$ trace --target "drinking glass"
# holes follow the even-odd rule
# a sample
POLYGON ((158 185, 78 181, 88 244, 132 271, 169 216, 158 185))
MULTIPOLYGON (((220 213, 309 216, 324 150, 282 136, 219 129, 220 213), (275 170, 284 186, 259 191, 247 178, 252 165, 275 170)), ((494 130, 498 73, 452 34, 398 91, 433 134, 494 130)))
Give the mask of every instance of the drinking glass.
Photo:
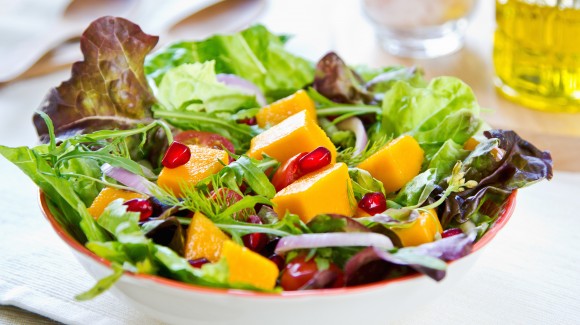
POLYGON ((372 23, 382 47, 392 54, 405 57, 422 58, 432 58, 452 53, 460 49, 463 45, 465 32, 468 26, 469 20, 476 5, 477 0, 363 0, 363 11, 372 23))

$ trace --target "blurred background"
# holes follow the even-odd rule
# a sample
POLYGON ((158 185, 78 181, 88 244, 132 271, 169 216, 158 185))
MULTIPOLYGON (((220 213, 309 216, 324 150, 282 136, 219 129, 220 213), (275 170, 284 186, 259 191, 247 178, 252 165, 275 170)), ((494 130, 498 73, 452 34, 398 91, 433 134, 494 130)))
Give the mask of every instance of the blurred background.
POLYGON ((34 133, 29 118, 48 88, 65 79, 71 63, 81 58, 77 40, 83 30, 94 18, 104 15, 123 16, 139 24, 145 32, 161 36, 159 46, 181 39, 201 39, 215 33, 224 33, 236 31, 255 23, 262 23, 275 32, 293 35, 288 45, 291 50, 315 61, 332 49, 350 63, 377 66, 399 64, 420 66, 428 77, 447 75, 457 76, 469 84, 474 90, 482 107, 487 108, 484 117, 492 127, 513 129, 540 147, 552 151, 557 170, 580 171, 580 114, 532 110, 503 98, 494 85, 495 74, 493 56, 496 22, 495 5, 493 1, 458 0, 414 1, 392 0, 345 0, 338 2, 327 0, 310 1, 306 0, 283 1, 279 0, 169 0, 165 1, 145 0, 24 0, 18 1, 0 0, 0 108, 9 119, 4 119, 0 135, 4 143, 10 145, 35 143, 34 133), (431 35, 452 29, 452 37, 419 52, 388 41, 417 32, 414 28, 423 24, 437 25, 439 29, 423 29, 420 33, 431 35), (23 137, 14 138, 15 127, 23 137))

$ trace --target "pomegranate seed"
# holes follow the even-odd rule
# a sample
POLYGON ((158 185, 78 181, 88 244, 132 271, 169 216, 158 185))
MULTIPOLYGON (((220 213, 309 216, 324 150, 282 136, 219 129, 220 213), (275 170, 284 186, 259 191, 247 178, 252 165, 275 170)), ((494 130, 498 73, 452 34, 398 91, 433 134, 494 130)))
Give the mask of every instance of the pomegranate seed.
POLYGON ((176 168, 185 164, 189 161, 191 157, 191 153, 190 149, 187 145, 174 141, 169 147, 163 158, 162 163, 163 166, 171 169, 176 168))
MULTIPOLYGON (((269 240, 267 234, 263 233, 251 233, 246 235, 242 236, 242 240, 245 246, 251 250, 255 252, 260 252, 267 245, 269 240)), ((261 219, 256 215, 250 215, 247 219, 247 223, 258 224, 262 224, 261 219)))
POLYGON ((205 258, 197 258, 199 259, 188 260, 189 264, 195 268, 201 268, 202 266, 203 265, 209 263, 210 261, 205 258))
POLYGON ((281 256, 276 254, 272 254, 272 255, 268 257, 269 260, 275 263, 279 270, 280 271, 282 271, 285 265, 285 259, 281 256))
POLYGON ((446 230, 441 234, 442 239, 443 238, 445 238, 457 235, 463 233, 461 229, 457 228, 451 228, 446 230))
POLYGON ((304 174, 306 174, 320 169, 330 164, 331 162, 331 152, 327 148, 323 147, 318 147, 300 159, 298 163, 299 170, 304 174))
POLYGON ((127 211, 140 213, 140 216, 139 221, 144 221, 148 219, 153 213, 153 207, 150 201, 146 199, 132 199, 130 200, 123 203, 123 204, 127 206, 127 211))
POLYGON ((246 118, 238 120, 237 122, 240 123, 246 124, 252 126, 257 124, 257 121, 255 117, 250 117, 252 118, 246 118))
POLYGON ((371 215, 375 215, 375 214, 384 212, 387 209, 385 196, 379 192, 371 192, 373 193, 368 193, 364 195, 360 202, 358 203, 358 207, 366 212, 371 215))

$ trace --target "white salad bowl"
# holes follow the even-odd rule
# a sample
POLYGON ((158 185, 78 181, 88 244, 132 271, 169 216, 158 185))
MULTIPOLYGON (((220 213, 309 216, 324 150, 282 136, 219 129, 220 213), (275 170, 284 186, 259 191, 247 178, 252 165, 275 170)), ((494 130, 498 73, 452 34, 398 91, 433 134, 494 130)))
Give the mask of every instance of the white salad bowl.
MULTIPOLYGON (((512 214, 515 206, 515 191, 508 199, 497 220, 488 232, 474 245, 472 253, 458 260, 449 263, 446 277, 439 283, 424 275, 416 274, 354 287, 303 291, 285 292, 277 294, 239 290, 219 289, 186 284, 157 276, 137 274, 126 271, 110 291, 118 298, 147 315, 164 322, 176 324, 361 324, 388 323, 433 300, 437 295, 450 289, 474 264, 482 250, 508 221, 512 214)), ((49 210, 44 194, 40 192, 40 203, 42 211, 58 235, 68 244, 83 267, 96 279, 100 279, 113 273, 109 262, 92 253, 63 229, 49 210)))

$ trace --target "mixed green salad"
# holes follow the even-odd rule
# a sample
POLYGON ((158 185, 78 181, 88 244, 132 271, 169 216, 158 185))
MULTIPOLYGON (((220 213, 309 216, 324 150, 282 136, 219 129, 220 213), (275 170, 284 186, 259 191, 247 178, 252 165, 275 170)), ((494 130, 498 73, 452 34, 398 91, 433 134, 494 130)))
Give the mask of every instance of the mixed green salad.
POLYGON ((439 281, 445 276, 446 262, 468 255, 474 242, 483 236, 498 217, 508 197, 516 190, 552 176, 552 158, 511 131, 490 129, 479 116, 480 108, 470 87, 456 78, 446 77, 425 80, 420 69, 396 66, 380 68, 347 65, 336 53, 329 53, 314 63, 285 50, 286 36, 274 35, 260 24, 230 35, 217 35, 201 41, 182 41, 151 53, 159 40, 123 18, 103 17, 90 24, 80 40, 84 61, 74 63, 70 79, 49 91, 33 119, 42 144, 33 148, 0 146, 0 153, 27 174, 42 189, 51 212, 62 228, 95 254, 111 262, 113 273, 77 299, 89 299, 108 289, 126 271, 143 274, 152 274, 191 284, 272 292, 354 286, 419 272, 439 281), (305 147, 312 140, 309 135, 279 144, 298 124, 325 144, 305 147), (382 174, 387 168, 403 182, 398 185, 382 174), (204 167, 204 172, 191 179, 192 169, 204 167), (311 105, 311 111, 284 113, 311 105), (326 191, 343 191, 329 198, 326 191))

